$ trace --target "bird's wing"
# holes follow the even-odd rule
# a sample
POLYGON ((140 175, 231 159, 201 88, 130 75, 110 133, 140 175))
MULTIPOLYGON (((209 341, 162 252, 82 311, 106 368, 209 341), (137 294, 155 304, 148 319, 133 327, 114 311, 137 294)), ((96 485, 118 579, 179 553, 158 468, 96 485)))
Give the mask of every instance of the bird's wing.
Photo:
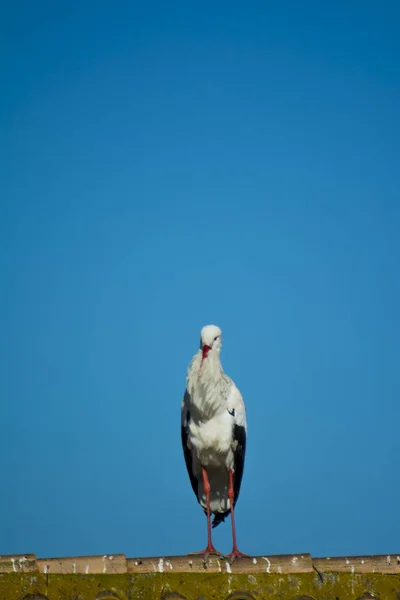
POLYGON ((197 498, 198 496, 198 481, 194 474, 193 469, 193 463, 192 452, 188 444, 188 424, 190 420, 190 415, 189 406, 190 397, 189 392, 185 389, 185 394, 182 402, 181 417, 181 436, 184 455, 186 465, 192 487, 197 498))
POLYGON ((243 474, 245 458, 247 429, 245 406, 240 392, 233 382, 227 400, 228 410, 232 416, 232 445, 234 457, 234 505, 236 504, 239 494, 243 474))

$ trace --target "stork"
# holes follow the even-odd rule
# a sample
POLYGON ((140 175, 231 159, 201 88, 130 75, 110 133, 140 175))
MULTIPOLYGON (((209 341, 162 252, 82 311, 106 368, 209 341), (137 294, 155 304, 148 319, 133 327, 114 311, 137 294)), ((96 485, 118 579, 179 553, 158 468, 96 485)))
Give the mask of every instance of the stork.
POLYGON ((241 393, 232 380, 224 372, 221 364, 220 355, 222 344, 222 333, 220 328, 214 325, 207 325, 201 331, 200 348, 193 357, 187 372, 186 388, 181 409, 181 431, 184 456, 191 484, 198 501, 207 516, 207 536, 208 542, 203 554, 215 553, 220 555, 213 546, 211 532, 211 515, 213 515, 212 528, 216 527, 231 513, 233 548, 228 556, 233 560, 238 557, 247 556, 239 551, 237 546, 234 511, 239 494, 244 467, 247 429, 245 406, 241 393))

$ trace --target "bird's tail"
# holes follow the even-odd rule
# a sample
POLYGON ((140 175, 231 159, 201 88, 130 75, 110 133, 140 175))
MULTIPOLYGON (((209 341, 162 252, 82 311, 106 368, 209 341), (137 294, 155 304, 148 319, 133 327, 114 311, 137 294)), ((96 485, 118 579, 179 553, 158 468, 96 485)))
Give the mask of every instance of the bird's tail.
POLYGON ((220 523, 224 522, 226 517, 230 514, 230 508, 228 511, 222 512, 214 513, 214 518, 212 524, 212 528, 213 528, 217 527, 220 523))

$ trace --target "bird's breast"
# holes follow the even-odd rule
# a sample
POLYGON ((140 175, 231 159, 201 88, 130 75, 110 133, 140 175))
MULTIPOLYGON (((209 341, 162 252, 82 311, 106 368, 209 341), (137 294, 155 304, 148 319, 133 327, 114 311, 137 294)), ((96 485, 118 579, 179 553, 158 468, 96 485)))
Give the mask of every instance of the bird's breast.
POLYGON ((227 411, 222 412, 224 413, 215 416, 211 419, 207 421, 191 422, 189 426, 189 436, 190 442, 195 451, 200 455, 205 452, 225 455, 231 450, 232 434, 232 419, 227 411))

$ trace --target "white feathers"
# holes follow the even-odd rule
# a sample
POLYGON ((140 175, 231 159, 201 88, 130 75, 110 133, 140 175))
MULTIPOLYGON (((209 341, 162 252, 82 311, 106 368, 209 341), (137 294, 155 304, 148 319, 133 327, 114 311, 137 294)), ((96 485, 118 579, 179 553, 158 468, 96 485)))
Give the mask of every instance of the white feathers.
POLYGON ((212 465, 217 467, 225 465, 227 457, 229 457, 227 468, 232 468, 233 456, 231 450, 232 436, 231 432, 232 428, 232 419, 227 410, 215 416, 207 421, 198 423, 193 422, 189 427, 190 432, 189 439, 194 453, 200 458, 203 465, 211 466, 212 465))

